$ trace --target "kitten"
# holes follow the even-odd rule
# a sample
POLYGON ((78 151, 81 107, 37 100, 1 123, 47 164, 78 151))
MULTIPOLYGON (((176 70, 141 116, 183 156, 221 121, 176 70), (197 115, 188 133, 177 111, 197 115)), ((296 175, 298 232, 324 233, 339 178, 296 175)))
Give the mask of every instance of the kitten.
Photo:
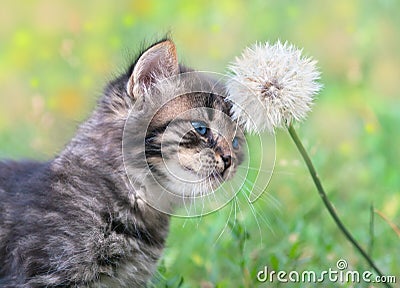
POLYGON ((193 71, 178 64, 175 45, 168 39, 154 44, 142 53, 128 71, 107 85, 103 95, 91 116, 80 127, 76 135, 55 159, 45 163, 4 161, 0 163, 0 287, 143 287, 155 270, 157 262, 161 255, 168 232, 170 214, 176 209, 175 200, 212 193, 225 180, 232 178, 243 157, 242 152, 243 136, 229 117, 231 105, 224 98, 224 91, 214 79, 207 77, 183 77, 193 71))

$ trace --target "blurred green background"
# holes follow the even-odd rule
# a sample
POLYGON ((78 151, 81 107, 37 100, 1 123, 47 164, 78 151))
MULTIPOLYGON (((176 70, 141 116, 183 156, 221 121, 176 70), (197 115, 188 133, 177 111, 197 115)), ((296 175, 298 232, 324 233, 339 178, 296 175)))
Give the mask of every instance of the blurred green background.
MULTIPOLYGON (((307 121, 298 126, 298 131, 314 161, 330 198, 342 219, 358 240, 371 254, 385 274, 397 276, 398 286, 400 281, 400 236, 393 227, 400 225, 400 88, 400 2, 395 0, 357 1, 227 1, 39 1, 8 1, 1 4, 0 15, 0 158, 49 159, 60 151, 73 134, 76 127, 91 111, 106 82, 123 69, 144 41, 151 42, 171 31, 182 62, 201 70, 224 72, 227 64, 247 46, 257 41, 287 40, 304 49, 305 55, 314 57, 319 61, 324 86, 307 121), (371 212, 371 205, 381 216, 371 212)), ((166 251, 153 285, 159 287, 263 287, 267 285, 257 283, 256 275, 265 265, 274 270, 295 271, 336 269, 336 260, 346 259, 351 270, 371 270, 339 232, 319 199, 306 169, 287 132, 277 132, 277 162, 272 180, 264 196, 252 206, 239 196, 237 203, 206 217, 189 220, 174 218, 166 251)), ((288 287, 306 287, 306 284, 289 284, 288 287)), ((357 287, 379 287, 360 283, 357 287)), ((330 288, 340 285, 326 283, 330 288)), ((270 287, 280 286, 275 281, 270 287)))

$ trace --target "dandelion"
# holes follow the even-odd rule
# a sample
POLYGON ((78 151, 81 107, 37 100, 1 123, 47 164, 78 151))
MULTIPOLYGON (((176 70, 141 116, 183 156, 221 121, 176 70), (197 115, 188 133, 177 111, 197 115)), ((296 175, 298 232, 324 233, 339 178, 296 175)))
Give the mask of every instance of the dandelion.
POLYGON ((227 84, 228 98, 233 104, 233 116, 248 132, 259 132, 268 131, 273 132, 275 128, 282 127, 293 120, 299 121, 303 120, 311 109, 314 97, 319 91, 322 85, 317 82, 320 77, 320 73, 317 69, 315 60, 301 56, 302 51, 290 44, 278 42, 272 45, 268 43, 255 45, 246 49, 240 57, 236 58, 235 62, 230 65, 229 70, 233 74, 227 84))
MULTIPOLYGON (((287 127, 289 133, 305 162, 319 194, 325 206, 340 230, 376 272, 382 277, 383 274, 341 221, 334 208, 327 196, 312 162, 292 124, 293 120, 299 121, 303 120, 311 109, 314 97, 320 90, 322 85, 318 83, 320 74, 316 67, 316 62, 310 58, 302 57, 302 51, 287 43, 278 42, 273 45, 268 43, 255 45, 246 49, 242 55, 229 67, 233 75, 227 82, 228 99, 232 102, 233 118, 249 132, 261 132, 265 131, 274 132, 274 128, 287 127)), ((386 283, 387 288, 391 286, 386 283)))

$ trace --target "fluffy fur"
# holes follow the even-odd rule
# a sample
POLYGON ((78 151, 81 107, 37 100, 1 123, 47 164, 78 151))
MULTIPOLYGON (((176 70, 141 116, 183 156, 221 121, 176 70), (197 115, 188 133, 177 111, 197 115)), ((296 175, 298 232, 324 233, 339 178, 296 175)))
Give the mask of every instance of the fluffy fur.
MULTIPOLYGON (((76 135, 57 158, 45 163, 0 161, 0 287, 143 287, 153 273, 164 246, 168 231, 169 215, 147 204, 163 189, 167 189, 178 195, 203 194, 212 191, 223 181, 231 177, 242 158, 240 149, 232 147, 232 140, 237 136, 242 143, 242 136, 236 134, 236 128, 233 123, 228 121, 231 106, 223 97, 214 80, 176 77, 190 70, 179 65, 174 44, 169 40, 164 40, 148 48, 138 59, 127 72, 108 84, 95 110, 86 122, 81 125, 76 135), (192 121, 204 121, 209 129, 207 135, 199 135, 192 127, 192 121), (199 82, 202 90, 192 90, 199 82), (184 179, 173 177, 177 174, 182 175, 184 179)), ((165 209, 169 211, 175 209, 172 199, 165 199, 165 209)))

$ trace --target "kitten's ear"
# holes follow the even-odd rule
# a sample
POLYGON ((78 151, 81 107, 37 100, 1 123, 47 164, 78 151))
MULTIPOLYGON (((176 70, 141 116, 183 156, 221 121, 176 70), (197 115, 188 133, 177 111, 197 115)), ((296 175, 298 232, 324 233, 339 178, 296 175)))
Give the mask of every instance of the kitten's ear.
POLYGON ((176 48, 173 42, 169 40, 164 41, 156 44, 149 48, 140 56, 135 65, 132 73, 127 84, 127 93, 136 100, 141 97, 147 91, 158 81, 179 74, 179 65, 177 57, 176 48))

